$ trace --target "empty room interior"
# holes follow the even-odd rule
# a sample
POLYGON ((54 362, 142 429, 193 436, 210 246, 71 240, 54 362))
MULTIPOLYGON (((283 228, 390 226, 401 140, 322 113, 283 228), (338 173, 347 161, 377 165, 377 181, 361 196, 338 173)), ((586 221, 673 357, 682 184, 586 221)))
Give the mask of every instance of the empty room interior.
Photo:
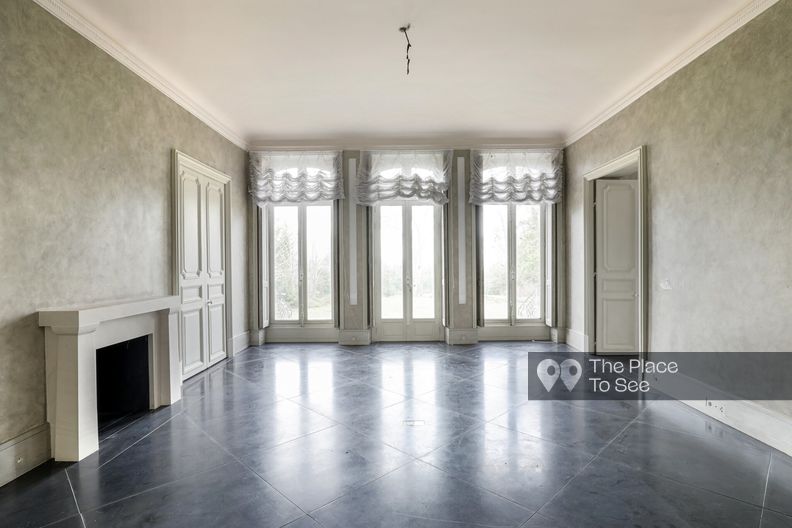
POLYGON ((0 527, 38 528, 140 527, 386 528, 792 527, 792 0, 0 0, 0 299, 0 527))

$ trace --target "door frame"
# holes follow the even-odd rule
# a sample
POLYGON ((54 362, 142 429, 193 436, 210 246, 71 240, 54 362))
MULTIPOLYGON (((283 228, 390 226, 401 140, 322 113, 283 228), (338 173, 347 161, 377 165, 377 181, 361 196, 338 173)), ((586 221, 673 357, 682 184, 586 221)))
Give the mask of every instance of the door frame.
MULTIPOLYGON (((183 234, 179 219, 181 215, 180 190, 180 175, 183 167, 187 166, 222 185, 224 193, 224 226, 225 252, 224 259, 225 273, 224 288, 225 298, 226 354, 228 359, 235 355, 232 310, 232 262, 231 237, 231 178, 225 174, 202 162, 174 148, 172 154, 172 216, 171 237, 172 241, 171 276, 172 295, 179 295, 179 279, 180 267, 179 251, 183 234)), ((178 357, 182 357, 180 349, 178 357)))
POLYGON ((265 219, 266 240, 265 263, 267 291, 262 301, 267 307, 267 325, 266 342, 337 342, 338 337, 339 299, 339 290, 337 278, 339 265, 338 260, 338 240, 337 231, 338 221, 337 200, 324 200, 313 202, 285 203, 268 204, 264 209, 258 208, 265 219), (307 321, 307 305, 305 279, 299 281, 299 315, 297 321, 279 320, 275 319, 274 297, 271 293, 271 288, 274 283, 274 264, 275 252, 271 245, 274 239, 274 210, 279 207, 296 207, 298 211, 298 270, 304 277, 307 266, 306 208, 317 205, 330 206, 331 210, 331 313, 331 319, 319 321, 307 321))
POLYGON ((627 171, 637 171, 638 195, 638 298, 638 348, 639 358, 646 359, 648 351, 648 283, 649 272, 648 263, 648 211, 647 194, 648 188, 646 164, 646 146, 643 145, 627 153, 584 175, 584 243, 585 247, 584 270, 584 310, 585 352, 595 352, 595 334, 596 330, 595 309, 595 255, 594 224, 595 218, 594 203, 595 199, 594 184, 597 179, 623 174, 627 171))
MULTIPOLYGON (((381 342, 388 341, 442 341, 444 329, 443 320, 444 299, 443 276, 443 207, 432 202, 423 202, 412 200, 390 200, 376 205, 371 208, 371 243, 372 253, 371 288, 372 340, 381 342), (435 321, 437 325, 437 334, 434 339, 418 338, 408 335, 406 328, 409 314, 409 322, 414 326, 415 319, 412 314, 412 306, 408 306, 407 286, 404 282, 404 277, 409 274, 412 282, 412 232, 409 236, 409 246, 405 243, 406 229, 412 229, 412 211, 411 206, 430 206, 434 208, 435 220, 434 230, 435 242, 434 268, 435 272, 435 321), (403 280, 403 304, 404 308, 402 320, 405 330, 400 340, 381 336, 381 328, 377 325, 383 322, 380 311, 381 307, 378 301, 381 294, 380 284, 381 272, 379 265, 381 261, 380 253, 381 240, 379 236, 380 218, 379 206, 402 206, 402 238, 403 248, 402 261, 409 254, 410 267, 409 271, 403 264, 402 272, 403 280)), ((427 323, 430 319, 416 319, 420 323, 427 323)), ((412 293, 409 293, 409 302, 412 302, 412 293)), ((385 323, 396 321, 385 319, 385 323)))

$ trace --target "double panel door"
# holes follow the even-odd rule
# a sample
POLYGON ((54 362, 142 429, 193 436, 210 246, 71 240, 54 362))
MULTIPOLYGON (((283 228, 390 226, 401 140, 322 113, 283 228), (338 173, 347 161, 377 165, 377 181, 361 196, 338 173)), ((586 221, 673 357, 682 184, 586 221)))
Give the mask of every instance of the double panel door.
POLYGON ((442 275, 441 232, 442 216, 440 207, 432 204, 408 203, 394 203, 375 207, 373 222, 374 266, 373 272, 374 314, 374 339, 380 341, 424 341, 439 340, 443 338, 442 326, 441 279, 442 275))
POLYGON ((176 153, 176 245, 177 261, 176 288, 181 300, 178 329, 182 379, 187 378, 204 370, 213 364, 227 357, 226 314, 226 196, 228 177, 182 154, 176 153))

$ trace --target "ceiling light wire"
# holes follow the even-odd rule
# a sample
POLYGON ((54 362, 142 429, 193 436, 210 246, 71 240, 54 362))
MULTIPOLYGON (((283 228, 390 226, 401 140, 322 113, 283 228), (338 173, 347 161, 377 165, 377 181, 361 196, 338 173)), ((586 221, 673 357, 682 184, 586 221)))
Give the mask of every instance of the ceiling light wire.
POLYGON ((408 24, 399 28, 399 31, 404 34, 407 42, 406 51, 406 64, 407 62, 406 70, 406 74, 409 75, 410 73, 410 62, 411 64, 410 51, 412 45, 409 38, 408 32, 412 24, 408 24))

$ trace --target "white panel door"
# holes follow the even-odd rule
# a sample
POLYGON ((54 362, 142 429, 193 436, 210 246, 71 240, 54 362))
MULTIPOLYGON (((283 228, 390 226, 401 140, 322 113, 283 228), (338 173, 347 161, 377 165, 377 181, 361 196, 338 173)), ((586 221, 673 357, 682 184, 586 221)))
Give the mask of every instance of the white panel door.
POLYGON ((595 349, 598 354, 627 354, 638 353, 638 187, 636 180, 618 180, 598 179, 595 183, 595 274, 596 322, 595 349))
POLYGON ((226 314, 226 255, 227 247, 225 217, 225 184, 227 180, 216 179, 209 168, 177 152, 176 161, 176 218, 177 226, 176 247, 178 267, 176 281, 177 290, 181 300, 181 310, 179 316, 179 343, 183 380, 202 371, 211 365, 227 357, 226 314))
POLYGON ((203 209, 203 186, 202 177, 194 172, 184 170, 179 173, 179 191, 178 195, 180 210, 178 221, 180 234, 179 247, 179 294, 181 298, 181 310, 179 316, 179 337, 183 378, 206 368, 205 333, 204 267, 203 265, 204 255, 202 251, 204 234, 203 209))
POLYGON ((208 362, 212 364, 227 357, 226 346, 226 314, 225 291, 226 278, 225 267, 225 213, 224 186, 207 178, 204 184, 206 200, 206 259, 207 265, 205 277, 206 281, 207 329, 208 362))
POLYGON ((432 341, 442 339, 441 256, 440 252, 441 222, 439 207, 429 204, 402 204, 395 203, 378 206, 374 213, 374 339, 380 341, 432 341))

